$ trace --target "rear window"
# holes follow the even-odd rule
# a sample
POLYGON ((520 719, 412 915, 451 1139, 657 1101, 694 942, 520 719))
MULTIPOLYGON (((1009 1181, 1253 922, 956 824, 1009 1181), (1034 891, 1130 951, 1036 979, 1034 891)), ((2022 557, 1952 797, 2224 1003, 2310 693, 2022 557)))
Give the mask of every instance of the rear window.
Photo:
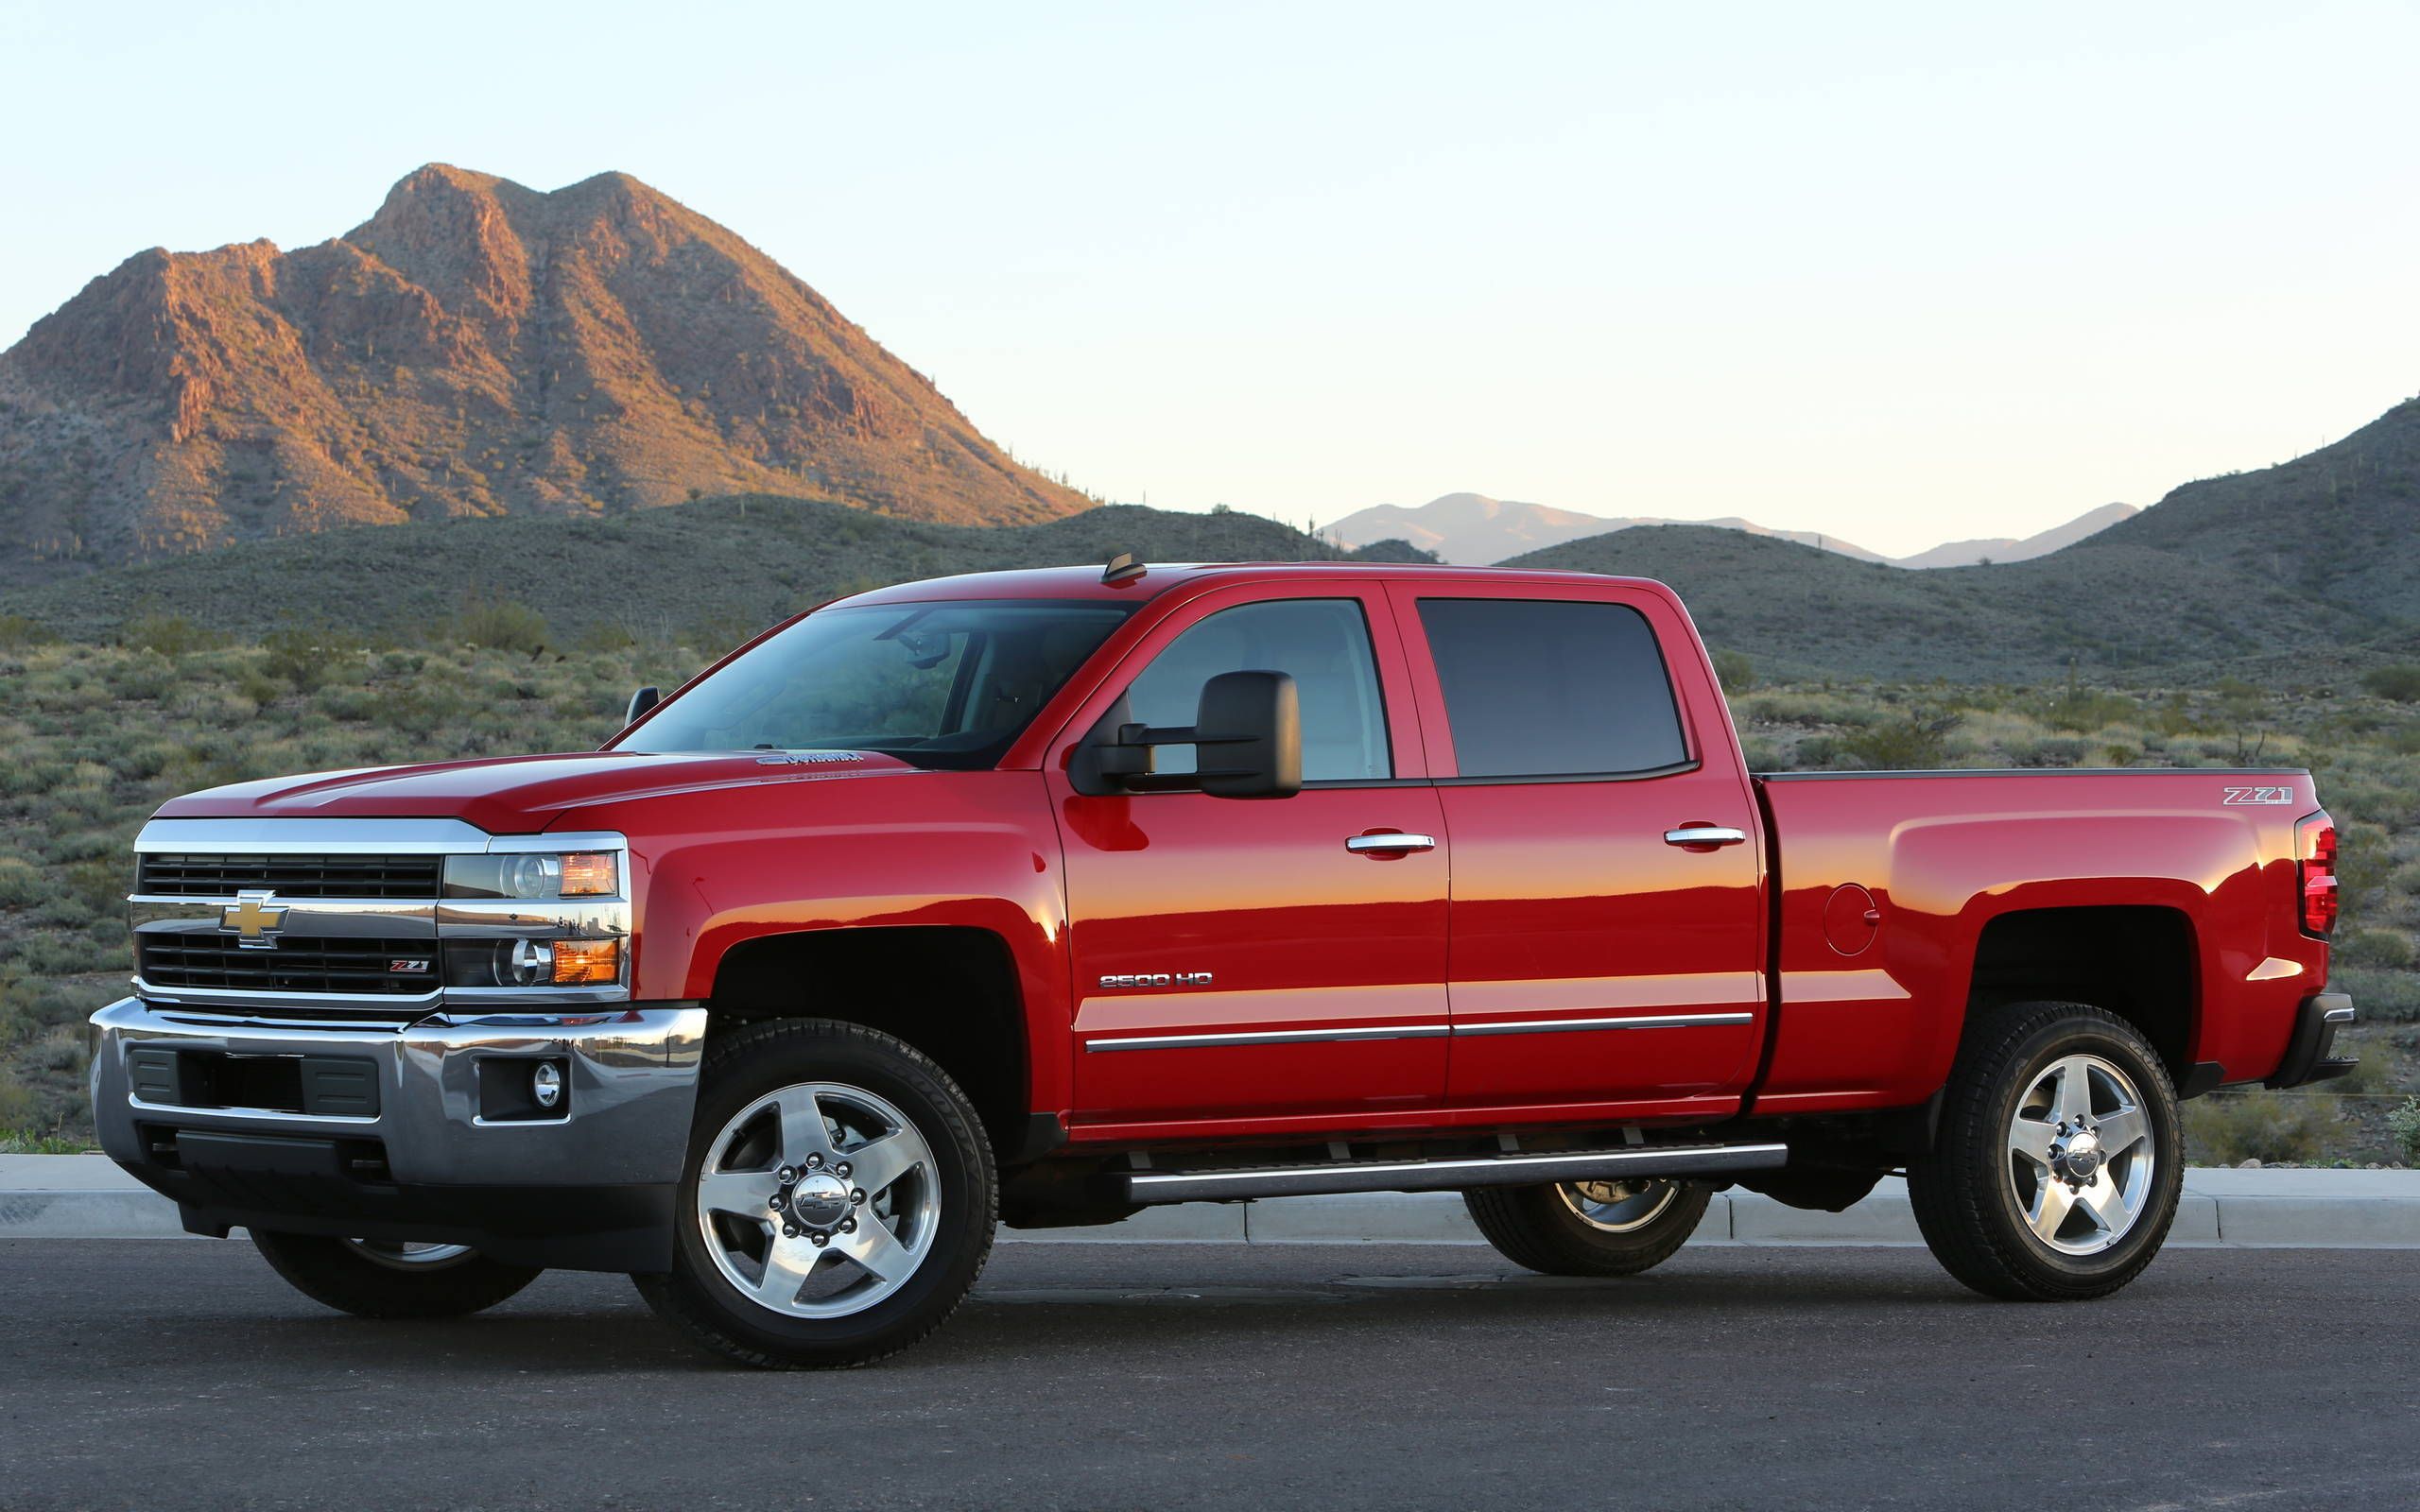
POLYGON ((1626 606, 1558 600, 1422 599, 1420 613, 1442 685, 1460 773, 1464 779, 1635 774, 1681 765, 1687 758, 1674 696, 1656 638, 1643 615, 1626 606))

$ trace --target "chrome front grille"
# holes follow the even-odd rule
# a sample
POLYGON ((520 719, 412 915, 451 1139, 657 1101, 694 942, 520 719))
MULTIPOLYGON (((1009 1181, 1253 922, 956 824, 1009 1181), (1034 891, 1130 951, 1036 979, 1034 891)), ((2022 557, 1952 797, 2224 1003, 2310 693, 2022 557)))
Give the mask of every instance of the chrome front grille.
POLYGON ((235 936, 189 933, 138 934, 137 969, 143 980, 155 987, 230 990, 421 996, 438 988, 436 941, 431 937, 283 937, 272 950, 246 948, 235 936))
POLYGON ((329 854, 321 855, 184 854, 147 852, 139 855, 137 893, 152 897, 226 897, 249 889, 269 889, 285 898, 434 900, 440 895, 441 858, 435 855, 329 854))

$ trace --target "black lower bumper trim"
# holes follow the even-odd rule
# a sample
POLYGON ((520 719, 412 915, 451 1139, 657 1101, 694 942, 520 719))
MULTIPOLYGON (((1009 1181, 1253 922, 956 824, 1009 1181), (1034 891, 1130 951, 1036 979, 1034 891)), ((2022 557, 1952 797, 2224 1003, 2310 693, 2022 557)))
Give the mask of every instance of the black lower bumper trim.
POLYGON ((2303 1000, 2285 1056, 2275 1073, 2263 1084, 2274 1090, 2300 1086, 2346 1074, 2359 1063, 2356 1059, 2330 1056, 2338 1028, 2354 1021, 2355 1009, 2349 994, 2325 991, 2303 1000))
POLYGON ((562 1188, 407 1185, 364 1177, 376 1168, 349 1142, 178 1131, 172 1158, 126 1165, 140 1180, 178 1202, 187 1230, 222 1238, 233 1228, 337 1237, 463 1244, 508 1264, 621 1272, 664 1271, 670 1267, 676 1191, 670 1183, 562 1188))

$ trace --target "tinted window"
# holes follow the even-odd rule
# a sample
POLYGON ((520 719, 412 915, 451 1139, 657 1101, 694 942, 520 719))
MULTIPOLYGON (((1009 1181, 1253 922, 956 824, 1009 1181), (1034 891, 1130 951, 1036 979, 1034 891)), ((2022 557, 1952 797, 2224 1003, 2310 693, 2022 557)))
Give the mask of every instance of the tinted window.
POLYGON ((672 702, 632 734, 623 748, 655 751, 846 748, 883 751, 925 767, 975 768, 994 765, 1049 697, 1128 614, 1125 605, 1034 601, 962 601, 828 609, 815 612, 749 651, 672 702))
MULTIPOLYGON (((1297 681, 1303 734, 1303 778, 1307 782, 1374 779, 1392 775, 1384 712, 1365 619, 1357 600, 1270 600, 1216 612, 1184 631, 1158 655, 1128 689, 1130 718, 1154 727, 1188 726, 1194 723, 1202 686, 1212 676, 1232 671, 1265 670, 1288 672, 1297 681)), ((1156 770, 1167 774, 1194 771, 1196 752, 1188 747, 1163 747, 1157 750, 1156 770)))
POLYGON ((1685 748, 1665 664, 1651 629, 1639 612, 1619 605, 1530 600, 1424 599, 1419 608, 1443 692, 1461 776, 1478 777, 1639 772, 1673 765, 1685 760, 1685 748))

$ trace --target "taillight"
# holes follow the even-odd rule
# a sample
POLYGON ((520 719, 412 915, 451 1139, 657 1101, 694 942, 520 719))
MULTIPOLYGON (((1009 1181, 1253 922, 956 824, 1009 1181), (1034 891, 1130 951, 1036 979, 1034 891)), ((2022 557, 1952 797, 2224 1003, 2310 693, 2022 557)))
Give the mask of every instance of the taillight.
POLYGON ((2331 932, 2339 916, 2339 895, 2336 869, 2338 833, 2333 819, 2323 811, 2305 817, 2296 826, 2296 850, 2298 861, 2298 885, 2302 928, 2309 935, 2325 938, 2331 932))

